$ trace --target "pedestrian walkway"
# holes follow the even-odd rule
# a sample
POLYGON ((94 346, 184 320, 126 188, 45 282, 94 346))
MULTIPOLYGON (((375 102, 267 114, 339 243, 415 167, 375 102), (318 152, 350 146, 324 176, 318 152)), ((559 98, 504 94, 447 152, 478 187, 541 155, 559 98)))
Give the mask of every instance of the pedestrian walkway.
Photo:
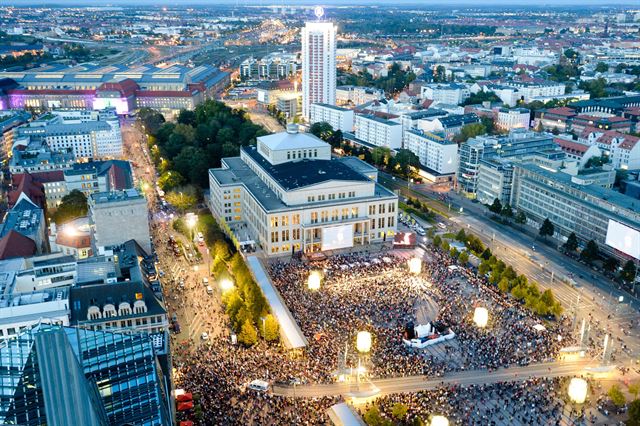
POLYGON ((308 342, 278 292, 273 285, 260 260, 256 255, 249 255, 247 258, 247 263, 270 306, 273 314, 279 322, 283 342, 288 349, 300 349, 306 347, 308 342))

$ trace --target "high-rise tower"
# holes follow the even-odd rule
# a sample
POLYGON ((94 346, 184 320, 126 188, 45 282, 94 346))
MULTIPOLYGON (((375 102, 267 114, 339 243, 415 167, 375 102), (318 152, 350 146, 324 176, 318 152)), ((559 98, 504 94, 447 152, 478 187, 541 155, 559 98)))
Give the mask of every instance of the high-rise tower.
POLYGON ((311 103, 318 103, 335 104, 336 90, 336 27, 330 22, 322 21, 323 9, 317 6, 315 13, 318 21, 307 22, 302 31, 302 86, 303 96, 302 113, 304 118, 308 121, 311 103))

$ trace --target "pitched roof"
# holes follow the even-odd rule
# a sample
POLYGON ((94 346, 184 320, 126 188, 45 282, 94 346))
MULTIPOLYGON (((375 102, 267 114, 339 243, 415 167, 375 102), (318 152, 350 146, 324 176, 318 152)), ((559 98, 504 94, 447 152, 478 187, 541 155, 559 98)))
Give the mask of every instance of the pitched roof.
POLYGON ((561 138, 554 138, 554 142, 558 144, 563 151, 576 155, 580 155, 581 156, 585 154, 590 147, 589 145, 569 140, 561 138))
POLYGON ((560 107, 556 108, 552 108, 547 110, 545 114, 551 114, 563 116, 568 117, 575 116, 577 115, 575 111, 571 108, 567 107, 560 107))
POLYGON ((4 237, 0 239, 0 260, 9 259, 7 258, 25 257, 30 256, 36 253, 37 249, 34 241, 14 230, 10 230, 4 237))
POLYGON ((38 181, 29 173, 15 174, 12 179, 15 186, 12 190, 9 191, 7 195, 9 208, 12 208, 20 200, 20 194, 24 193, 32 202, 40 207, 44 207, 45 199, 44 188, 43 184, 38 181))

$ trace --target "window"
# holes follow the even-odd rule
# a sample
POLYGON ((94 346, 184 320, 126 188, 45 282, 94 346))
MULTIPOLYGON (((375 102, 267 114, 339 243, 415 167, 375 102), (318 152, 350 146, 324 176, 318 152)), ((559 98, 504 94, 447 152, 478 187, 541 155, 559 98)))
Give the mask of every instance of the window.
POLYGON ((376 211, 376 206, 374 205, 369 205, 369 215, 375 215, 376 211))
POLYGON ((289 230, 283 230, 282 233, 282 241, 289 241, 289 230))
POLYGON ((391 217, 388 217, 388 227, 393 227, 395 222, 393 216, 389 216, 391 217))
POLYGON ((271 231, 271 242, 274 243, 278 242, 278 233, 277 231, 273 231, 272 233, 271 231))
POLYGON ((311 223, 318 223, 318 213, 316 212, 312 212, 311 215, 311 223))
POLYGON ((298 214, 293 214, 292 217, 292 224, 297 225, 301 224, 300 223, 300 215, 298 214))
POLYGON ((341 212, 341 219, 348 219, 349 211, 349 209, 347 208, 343 208, 341 212))
POLYGON ((282 216, 281 220, 282 226, 288 226, 288 218, 289 220, 288 216, 282 216))

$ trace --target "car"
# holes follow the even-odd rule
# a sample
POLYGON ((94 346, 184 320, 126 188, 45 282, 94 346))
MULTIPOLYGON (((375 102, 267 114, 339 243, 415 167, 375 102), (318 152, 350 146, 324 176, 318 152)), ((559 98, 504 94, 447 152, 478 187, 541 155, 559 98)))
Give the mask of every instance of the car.
POLYGON ((200 335, 201 340, 205 341, 209 339, 209 336, 207 332, 202 332, 201 337, 200 335))
POLYGON ((261 392, 265 392, 268 391, 269 387, 269 383, 262 380, 254 380, 248 384, 248 388, 257 391, 261 392))
POLYGON ((446 229, 446 225, 442 222, 440 222, 436 225, 441 229, 446 229))
POLYGON ((425 230, 422 228, 417 228, 416 231, 417 234, 421 236, 425 236, 426 234, 425 230))

